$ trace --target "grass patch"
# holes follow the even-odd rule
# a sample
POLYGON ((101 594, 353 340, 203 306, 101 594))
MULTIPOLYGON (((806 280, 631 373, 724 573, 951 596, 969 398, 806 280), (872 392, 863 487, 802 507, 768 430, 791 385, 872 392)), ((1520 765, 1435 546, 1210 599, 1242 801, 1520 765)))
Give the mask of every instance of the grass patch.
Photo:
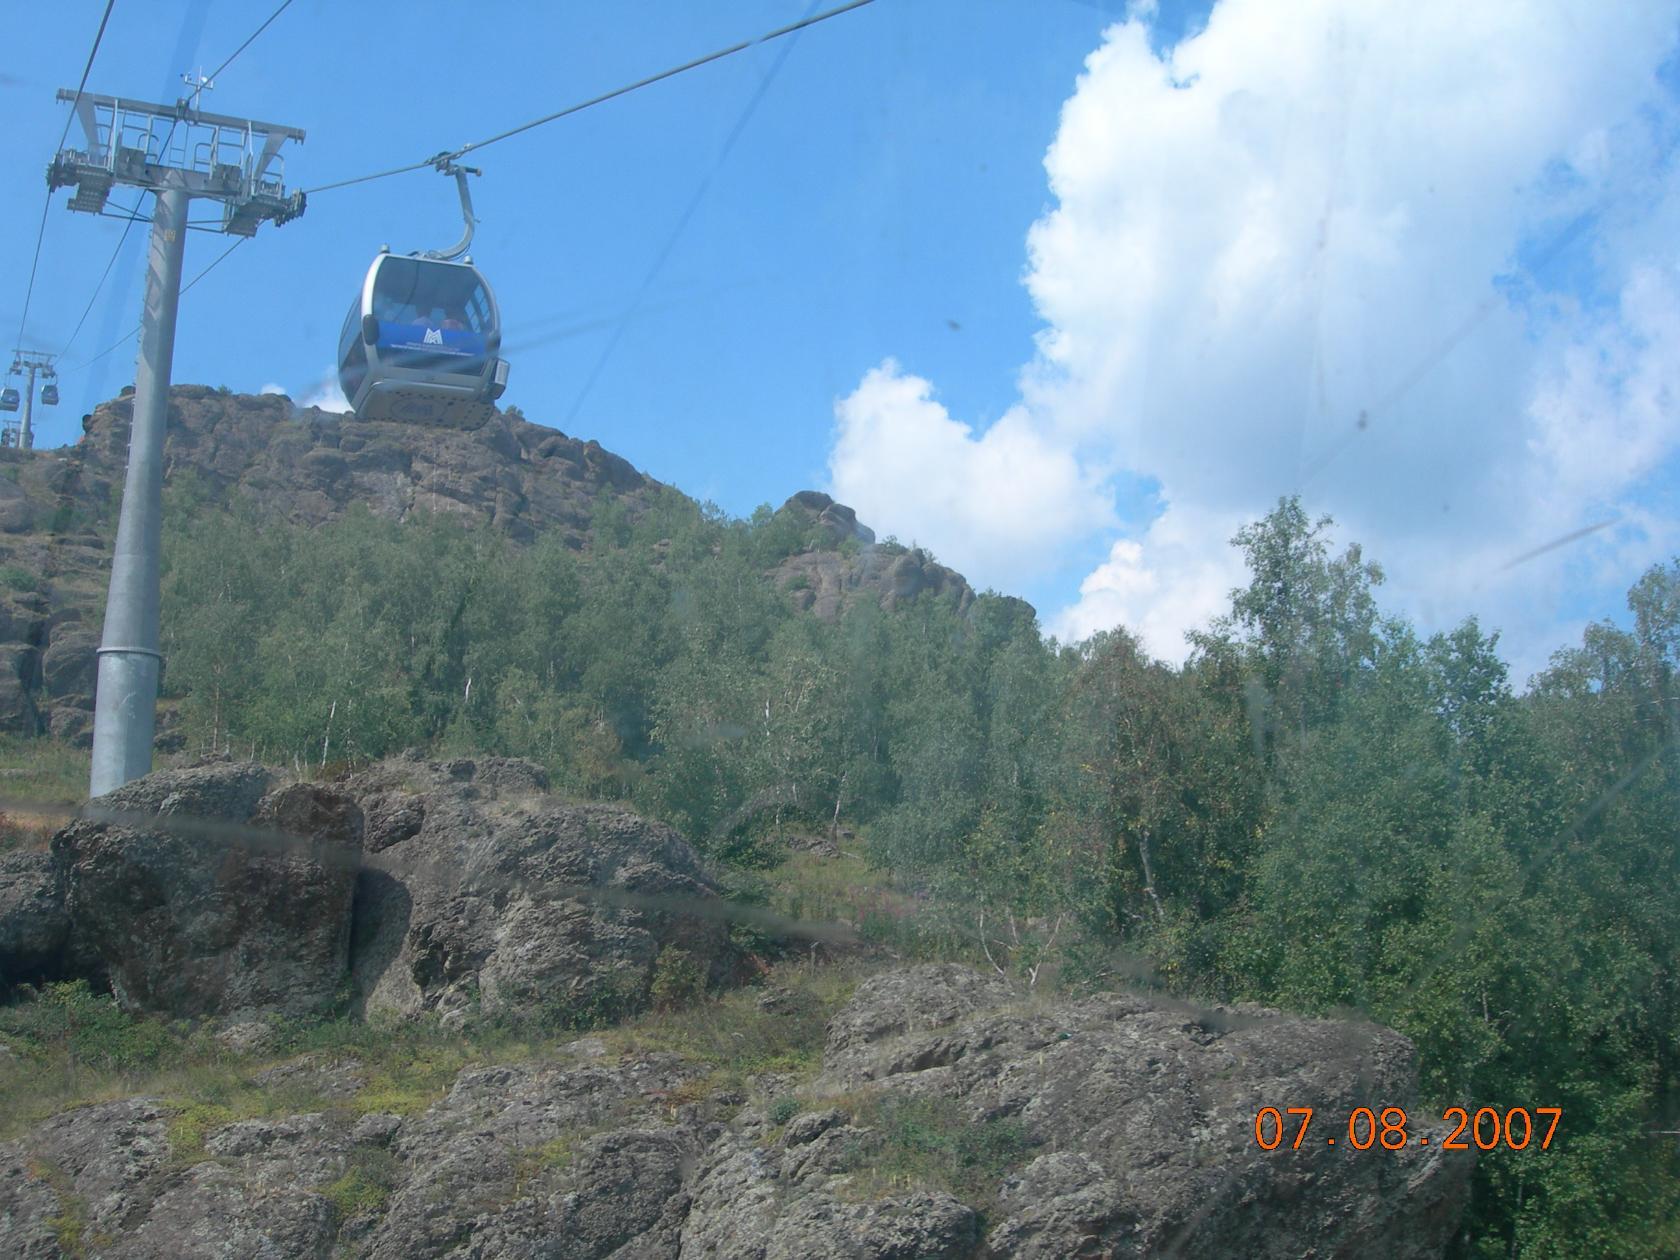
POLYGON ((59 1212, 45 1221, 53 1234, 61 1255, 78 1259, 87 1255, 88 1212, 85 1199, 74 1192, 70 1178, 57 1166, 38 1159, 31 1159, 28 1166, 29 1175, 50 1187, 58 1202, 59 1212))
POLYGON ((338 1179, 320 1189, 320 1193, 332 1204, 338 1220, 343 1221, 358 1215, 383 1209, 400 1178, 401 1162, 390 1152, 381 1148, 358 1146, 350 1153, 346 1170, 338 1179))
POLYGON ((985 964, 971 923, 973 908, 951 906, 930 895, 902 888, 889 872, 878 869, 857 853, 843 852, 837 858, 796 852, 767 875, 770 907, 777 913, 798 920, 849 925, 867 942, 885 949, 900 959, 918 961, 958 961, 985 964))
POLYGON ((706 1089, 740 1087, 749 1076, 773 1072, 804 1078, 814 1075, 820 1066, 827 1021, 850 996, 863 972, 857 967, 840 965, 817 968, 790 962, 771 967, 764 987, 741 988, 679 1008, 653 1011, 603 1035, 610 1045, 624 1053, 673 1052, 713 1068, 713 1079, 705 1083, 706 1089))
POLYGON ((266 1101, 259 1096, 242 1099, 249 1105, 237 1107, 221 1102, 211 1102, 193 1098, 167 1098, 165 1103, 177 1109, 170 1119, 167 1128, 172 1157, 178 1164, 189 1165, 209 1159, 204 1143, 210 1134, 231 1123, 264 1114, 266 1101))
POLYGON ((586 1129, 563 1135, 534 1147, 523 1149, 516 1158, 514 1176, 514 1199, 523 1197, 529 1184, 533 1179, 549 1174, 560 1173, 569 1167, 575 1158, 578 1145, 601 1129, 586 1129))
POLYGON ((995 1118, 976 1121, 958 1102, 946 1098, 888 1095, 869 1096, 853 1104, 854 1124, 876 1130, 880 1140, 861 1153, 849 1190, 860 1198, 873 1199, 929 1187, 945 1190, 980 1213, 983 1221, 995 1217, 998 1209, 997 1193, 1004 1178, 1025 1162, 1032 1151, 1024 1124, 1013 1118, 995 1118))
MULTIPOLYGON (((77 749, 53 739, 0 735, 0 765, 6 768, 0 779, 0 801, 15 824, 40 825, 50 823, 53 830, 67 820, 74 807, 86 799, 91 765, 91 750, 77 749)), ((5 845, 4 837, 0 834, 0 848, 5 845)))
POLYGON ((258 1057, 241 1056, 220 1045, 208 1026, 127 1015, 108 996, 93 993, 83 981, 23 989, 15 1001, 0 1007, 0 1036, 14 1056, 0 1067, 0 1141, 15 1138, 40 1121, 75 1106, 145 1095, 160 1097, 175 1111, 170 1136, 179 1156, 188 1162, 203 1158, 203 1139, 217 1128, 237 1120, 338 1107, 356 1113, 384 1111, 407 1115, 419 1112, 443 1096, 462 1068, 532 1056, 535 1046, 488 1029, 464 1033, 441 1028, 432 1020, 375 1019, 365 1023, 339 1020, 310 1024, 277 1023, 274 1050, 258 1057), (308 1083, 259 1085, 253 1079, 256 1074, 313 1052, 327 1059, 349 1057, 360 1062, 367 1085, 350 1099, 322 1099, 308 1083))

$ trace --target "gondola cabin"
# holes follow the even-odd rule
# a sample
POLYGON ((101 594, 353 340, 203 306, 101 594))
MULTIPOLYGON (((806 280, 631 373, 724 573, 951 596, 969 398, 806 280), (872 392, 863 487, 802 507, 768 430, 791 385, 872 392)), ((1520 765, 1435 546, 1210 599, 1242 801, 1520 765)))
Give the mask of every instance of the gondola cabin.
POLYGON ((59 404, 59 392, 56 384, 50 383, 43 386, 41 394, 42 405, 55 406, 59 404))
POLYGON ((7 387, 0 391, 0 411, 16 412, 20 405, 20 393, 15 387, 7 387))
POLYGON ((470 260, 455 261, 381 252, 370 268, 342 329, 339 351, 340 386, 358 418, 473 425, 488 420, 508 381, 508 363, 498 357, 501 340, 499 313, 492 290, 470 260))

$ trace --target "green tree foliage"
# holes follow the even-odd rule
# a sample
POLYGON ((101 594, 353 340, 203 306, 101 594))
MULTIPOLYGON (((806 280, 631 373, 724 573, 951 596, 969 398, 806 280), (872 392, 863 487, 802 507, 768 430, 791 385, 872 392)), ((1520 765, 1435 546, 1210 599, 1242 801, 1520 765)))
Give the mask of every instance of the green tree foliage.
POLYGON ((924 595, 888 613, 865 598, 830 622, 799 614, 765 574, 818 541, 807 520, 764 509, 742 522, 669 493, 638 514, 603 499, 583 552, 550 537, 526 548, 448 517, 393 523, 360 511, 319 529, 291 527, 249 508, 215 509, 201 487, 181 485, 165 585, 168 679, 193 741, 299 764, 383 756, 411 745, 534 757, 575 795, 625 799, 674 823, 715 858, 751 865, 793 828, 862 827, 875 864, 972 917, 962 930, 1002 947, 999 964, 1035 969, 1055 941, 1069 963, 1123 949, 1176 989, 1204 998, 1260 1000, 1315 1013, 1359 1012, 1410 1035, 1419 1050, 1428 1105, 1563 1106, 1564 1139, 1552 1151, 1494 1152, 1479 1159, 1462 1256, 1660 1256, 1680 1253, 1680 1160, 1652 1131, 1680 1129, 1680 843, 1680 561, 1652 569, 1630 592, 1630 625, 1593 624, 1518 696, 1491 635, 1473 620, 1427 639, 1377 607, 1382 572, 1291 498, 1235 536, 1252 576, 1178 669, 1154 660, 1122 629, 1068 647, 1045 641, 1025 604, 988 593, 966 606, 924 595))

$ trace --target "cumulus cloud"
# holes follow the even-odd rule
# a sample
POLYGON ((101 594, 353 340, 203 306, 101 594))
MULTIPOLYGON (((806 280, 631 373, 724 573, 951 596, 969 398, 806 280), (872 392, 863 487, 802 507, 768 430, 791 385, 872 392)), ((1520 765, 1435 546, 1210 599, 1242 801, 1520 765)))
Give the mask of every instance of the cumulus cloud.
POLYGON ((926 380, 905 373, 891 360, 868 373, 854 392, 837 404, 838 431, 829 462, 834 492, 865 520, 880 523, 903 540, 931 546, 945 562, 996 584, 1022 580, 1070 542, 1116 522, 1111 497, 1068 448, 1046 439, 1023 409, 1014 409, 981 434, 951 417, 926 380))
POLYGON ((350 405, 339 384, 336 371, 329 367, 320 378, 305 387, 297 405, 304 409, 316 407, 328 412, 341 413, 351 411, 350 405))
POLYGON ((1202 517, 1175 507, 1152 520, 1141 540, 1122 538, 1113 541, 1107 559, 1081 581, 1078 599, 1051 618, 1048 629, 1065 642, 1079 641, 1099 631, 1125 625, 1161 655, 1168 655, 1159 645, 1182 645, 1185 635, 1226 610, 1230 591, 1243 583, 1244 573, 1241 557, 1229 546, 1209 545, 1210 540, 1230 538, 1243 523, 1239 517, 1202 517))
POLYGON ((328 412, 342 413, 352 410, 338 382, 336 370, 328 367, 319 378, 305 384, 296 393, 279 383, 269 382, 261 386, 259 393, 263 395, 278 395, 294 399, 296 408, 301 410, 316 407, 328 412))
POLYGON ((956 480, 1009 442, 1027 440, 1034 474, 983 488, 1010 508, 1053 497, 1074 504, 1039 541, 1067 546, 1082 530, 1111 529, 1107 557, 1049 625, 1068 636, 1124 621, 1159 655, 1183 658, 1182 631, 1216 610, 1241 575, 1227 542, 1236 525, 1295 491, 1386 565, 1400 606, 1430 625, 1479 611, 1530 657, 1577 621, 1582 579, 1606 598, 1638 575, 1625 564, 1673 540, 1672 515, 1639 508, 1654 484, 1675 476, 1680 275, 1671 229, 1680 219, 1680 195, 1665 172, 1680 114, 1655 72, 1673 50, 1680 7, 1554 0, 1481 6, 1435 0, 1220 0, 1200 33, 1163 53, 1150 48, 1146 12, 1111 27, 1084 66, 1044 162, 1054 204, 1027 232, 1027 286, 1045 325, 1022 372, 1020 405, 978 434, 936 407, 928 384, 884 366, 841 404, 832 473, 840 496, 888 474, 894 486, 863 517, 896 532, 908 520, 936 551, 977 556, 971 576, 1001 582, 1013 512, 971 520, 956 480), (898 379, 915 385, 900 401, 937 442, 939 469, 924 490, 905 472, 899 432, 848 416, 860 397, 898 379), (1108 525, 1100 476, 1118 468, 1155 480, 1153 518, 1124 503, 1124 524, 1108 525), (1510 557, 1602 519, 1613 527, 1512 569, 1510 557))

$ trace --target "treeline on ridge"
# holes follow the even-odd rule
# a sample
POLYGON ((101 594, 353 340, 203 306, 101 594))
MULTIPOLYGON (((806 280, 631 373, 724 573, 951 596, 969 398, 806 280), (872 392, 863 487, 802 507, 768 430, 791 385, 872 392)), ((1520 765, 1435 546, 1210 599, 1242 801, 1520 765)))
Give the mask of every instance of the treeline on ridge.
POLYGON ((1680 690, 1680 561, 1651 569, 1631 591, 1632 629, 1597 623, 1517 695, 1491 636, 1473 621, 1427 639, 1377 606, 1381 572, 1354 547, 1334 555, 1326 530, 1291 499, 1237 535, 1252 578, 1179 669, 1151 660, 1123 630, 1072 647, 1044 641, 1024 604, 984 594, 966 611, 927 596, 888 614, 866 599, 832 622, 797 613, 765 572, 812 542, 799 519, 766 510, 734 521, 671 492, 635 520, 604 499, 587 553, 544 539, 527 548, 445 518, 393 523, 360 511, 319 529, 212 506, 190 482, 176 487, 165 582, 166 683, 190 743, 292 764, 379 757, 411 746, 535 757, 576 796, 623 800, 675 824, 718 861, 752 866, 785 828, 857 827, 872 861, 947 909, 1005 967, 1051 965, 1069 985, 1139 977, 1205 1001, 1253 1000, 1318 1014, 1358 1013, 1407 1033, 1418 1045, 1429 1106, 1563 1107, 1565 1141, 1479 1155, 1464 1255, 1663 1256, 1680 1253, 1680 1159, 1668 1130, 1680 1129, 1680 899, 1680 690))

